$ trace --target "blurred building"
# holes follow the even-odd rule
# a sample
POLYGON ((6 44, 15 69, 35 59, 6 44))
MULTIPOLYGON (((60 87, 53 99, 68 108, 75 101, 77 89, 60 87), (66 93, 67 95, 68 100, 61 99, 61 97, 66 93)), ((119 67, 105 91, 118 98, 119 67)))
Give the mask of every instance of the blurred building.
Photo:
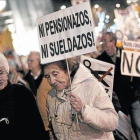
MULTIPOLYGON (((36 18, 46 15, 51 13, 71 6, 73 0, 0 0, 0 35, 7 27, 12 34, 11 35, 13 40, 13 44, 14 48, 19 55, 26 55, 28 54, 30 50, 39 50, 39 45, 36 26, 36 18)), ((90 0, 94 18, 95 26, 95 33, 97 37, 101 31, 111 31, 116 32, 114 31, 118 29, 115 19, 114 13, 114 9, 123 9, 125 8, 132 3, 139 3, 139 1, 137 0, 90 0)), ((76 0, 75 4, 78 4, 85 1, 87 0, 76 0)))

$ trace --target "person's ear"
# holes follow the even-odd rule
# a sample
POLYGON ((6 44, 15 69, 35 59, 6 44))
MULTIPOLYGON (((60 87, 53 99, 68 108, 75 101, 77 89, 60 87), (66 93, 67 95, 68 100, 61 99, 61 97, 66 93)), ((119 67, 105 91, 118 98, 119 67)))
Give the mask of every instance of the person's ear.
POLYGON ((41 69, 41 64, 40 59, 38 62, 38 65, 41 69))

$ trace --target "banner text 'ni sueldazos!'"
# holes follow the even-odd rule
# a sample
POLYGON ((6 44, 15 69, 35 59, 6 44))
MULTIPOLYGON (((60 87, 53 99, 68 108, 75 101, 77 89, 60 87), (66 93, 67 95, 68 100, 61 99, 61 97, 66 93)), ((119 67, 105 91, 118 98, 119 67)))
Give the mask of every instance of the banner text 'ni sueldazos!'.
POLYGON ((40 46, 41 58, 41 63, 43 64, 52 62, 68 58, 92 52, 97 50, 96 49, 94 40, 93 23, 93 19, 91 9, 89 2, 85 2, 83 3, 57 12, 38 18, 37 21, 37 26, 39 42, 40 46))

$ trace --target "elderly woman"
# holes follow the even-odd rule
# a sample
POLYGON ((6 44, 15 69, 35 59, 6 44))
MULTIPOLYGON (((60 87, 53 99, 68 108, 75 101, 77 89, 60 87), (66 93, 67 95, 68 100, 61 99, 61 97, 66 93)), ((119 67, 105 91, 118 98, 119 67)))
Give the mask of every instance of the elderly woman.
POLYGON ((32 134, 35 132, 43 132, 44 134, 44 128, 43 123, 41 119, 41 117, 37 108, 35 100, 33 95, 32 92, 25 87, 21 85, 17 85, 15 84, 13 85, 8 81, 9 67, 7 60, 4 55, 0 53, 0 133, 5 132, 16 132, 25 134, 21 136, 23 136, 32 134))
POLYGON ((118 124, 118 117, 115 111, 111 101, 100 84, 91 74, 88 69, 81 64, 76 63, 76 61, 72 59, 72 61, 69 61, 70 72, 71 74, 72 84, 70 84, 69 76, 67 70, 67 66, 65 60, 60 61, 47 64, 44 65, 44 75, 47 79, 51 86, 54 88, 49 92, 47 100, 47 104, 49 119, 52 125, 54 133, 57 139, 58 140, 115 140, 111 131, 115 130, 118 124))

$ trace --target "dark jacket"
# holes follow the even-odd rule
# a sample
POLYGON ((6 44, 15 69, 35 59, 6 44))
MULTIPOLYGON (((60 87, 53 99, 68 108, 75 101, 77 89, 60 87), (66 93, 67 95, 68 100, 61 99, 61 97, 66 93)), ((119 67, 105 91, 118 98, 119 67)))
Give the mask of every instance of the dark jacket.
POLYGON ((44 128, 42 120, 37 107, 35 99, 33 95, 30 90, 29 90, 25 87, 21 85, 12 85, 9 81, 8 84, 3 90, 0 90, 0 119, 5 118, 6 118, 9 120, 9 124, 6 124, 5 121, 1 121, 0 124, 0 134, 3 132, 19 132, 24 134, 25 136, 27 132, 31 134, 33 132, 36 134, 35 132, 39 132, 44 133, 44 128))
POLYGON ((113 92, 112 97, 112 102, 117 113, 121 110, 121 107, 118 97, 115 92, 113 92))
POLYGON ((132 95, 131 99, 133 102, 139 100, 140 100, 140 77, 133 77, 133 92, 132 93, 133 97, 132 95))
POLYGON ((29 87, 35 96, 37 95, 37 89, 39 88, 39 84, 40 85, 43 78, 43 74, 42 72, 36 80, 35 80, 31 74, 30 75, 31 71, 30 71, 25 75, 24 79, 27 83, 28 81, 29 87))

